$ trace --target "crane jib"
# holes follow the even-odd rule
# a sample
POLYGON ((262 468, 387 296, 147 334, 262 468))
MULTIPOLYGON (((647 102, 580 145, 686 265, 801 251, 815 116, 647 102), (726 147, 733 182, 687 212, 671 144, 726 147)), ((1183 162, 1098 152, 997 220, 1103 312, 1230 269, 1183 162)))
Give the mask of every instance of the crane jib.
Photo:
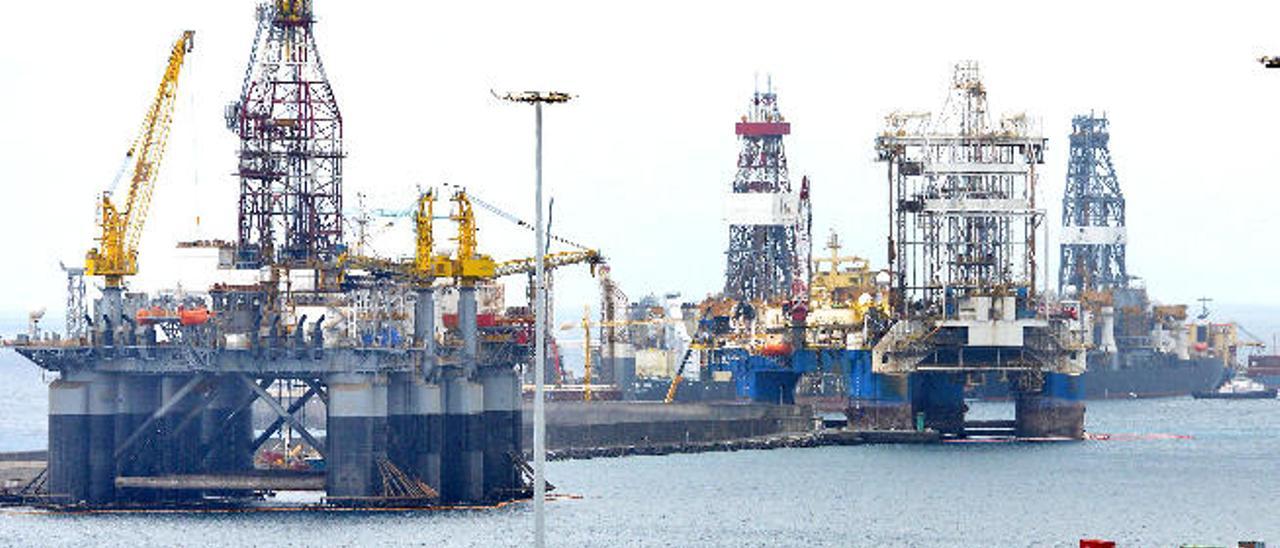
POLYGON ((136 158, 124 208, 118 210, 111 198, 112 193, 104 193, 101 199, 99 224, 102 233, 98 238, 99 246, 89 251, 86 257, 86 274, 105 277, 108 286, 117 287, 122 285, 123 277, 137 273, 137 253, 143 229, 164 155, 171 127, 176 100, 179 75, 186 55, 193 47, 194 31, 184 31, 179 39, 174 43, 167 66, 152 103, 148 109, 126 158, 136 158))

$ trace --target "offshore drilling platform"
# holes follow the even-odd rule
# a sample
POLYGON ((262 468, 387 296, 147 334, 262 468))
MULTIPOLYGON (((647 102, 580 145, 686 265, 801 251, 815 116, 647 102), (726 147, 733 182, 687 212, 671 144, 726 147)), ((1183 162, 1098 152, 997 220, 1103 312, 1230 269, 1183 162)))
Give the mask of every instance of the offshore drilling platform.
MULTIPOLYGON (((761 402, 793 403, 798 382, 807 377, 824 386, 827 378, 846 399, 849 427, 863 431, 930 430, 950 437, 999 431, 1022 438, 1081 438, 1084 414, 1080 376, 1085 371, 1086 347, 1078 302, 1052 300, 1037 288, 1037 245, 1043 245, 1043 211, 1036 206, 1037 166, 1042 163, 1045 143, 1025 115, 1004 117, 994 126, 987 111, 986 90, 974 63, 957 64, 946 106, 941 114, 894 113, 876 143, 879 160, 887 163, 890 195, 889 268, 876 274, 862 258, 840 256, 838 237, 829 240, 830 257, 815 260, 811 251, 810 188, 806 178, 797 190, 790 186, 782 139, 792 128, 780 115, 773 90, 756 94, 750 111, 736 127, 743 148, 729 206, 730 241, 724 294, 702 302, 687 314, 698 319, 693 348, 702 350, 703 381, 728 383, 737 398, 761 402), (1016 403, 1014 421, 966 422, 965 387, 988 382, 1008 385, 1016 403)), ((684 363, 672 384, 679 385, 684 363)))
POLYGON ((942 433, 964 430, 964 387, 970 377, 999 371, 1011 384, 1016 402, 1015 432, 1022 437, 1059 436, 1082 437, 1084 408, 1079 377, 1085 370, 1085 350, 1078 302, 1048 300, 1037 290, 1037 244, 1043 241, 1043 211, 1036 207, 1037 165, 1042 164, 1045 142, 1026 115, 1005 116, 994 126, 987 109, 987 93, 975 62, 956 65, 946 106, 940 114, 896 113, 887 118, 888 127, 875 143, 880 160, 888 164, 891 225, 889 235, 893 325, 874 346, 872 364, 875 399, 853 402, 859 418, 874 426, 901 425, 910 419, 909 410, 923 411, 927 422, 942 433))
MULTIPOLYGON (((434 192, 423 193, 413 214, 416 229, 415 256, 399 261, 363 257, 343 246, 342 182, 342 117, 315 44, 310 0, 276 0, 258 6, 258 28, 241 95, 226 111, 227 126, 239 136, 238 240, 189 244, 217 247, 223 268, 249 283, 222 282, 198 291, 127 292, 124 279, 138 273, 138 244, 165 147, 183 61, 193 45, 194 33, 184 33, 174 46, 157 95, 130 154, 134 166, 123 206, 108 192, 102 196, 99 245, 88 254, 83 274, 104 279, 102 298, 85 307, 79 269, 69 269, 73 291, 67 340, 31 342, 15 350, 60 377, 49 386, 50 415, 47 489, 50 501, 95 506, 118 504, 178 504, 243 497, 260 490, 322 489, 330 506, 413 506, 485 503, 529 496, 528 469, 522 458, 519 364, 529 345, 510 335, 524 324, 479 340, 476 290, 498 275, 498 263, 478 252, 472 202, 462 189, 450 195, 458 249, 451 255, 436 254, 433 243, 434 192), (254 453, 280 428, 288 428, 324 461, 324 472, 254 469, 254 453), (450 282, 457 304, 452 327, 436 340, 436 284, 450 282), (299 417, 311 398, 324 402, 324 436, 314 433, 299 417), (264 405, 276 415, 272 426, 256 436, 250 419, 254 405, 264 405)), ((524 271, 519 261, 502 265, 507 273, 524 271)))

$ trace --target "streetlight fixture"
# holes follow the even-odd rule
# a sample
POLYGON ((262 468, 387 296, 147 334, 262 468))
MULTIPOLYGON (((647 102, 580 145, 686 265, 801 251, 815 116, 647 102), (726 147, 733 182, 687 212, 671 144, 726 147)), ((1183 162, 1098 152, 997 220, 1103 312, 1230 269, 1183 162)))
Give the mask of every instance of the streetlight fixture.
POLYGON ((573 97, 568 93, 552 91, 525 91, 521 92, 510 92, 500 95, 493 93, 496 98, 509 102, 533 104, 535 108, 535 132, 536 138, 535 169, 536 173, 535 188, 535 347, 534 442, 534 476, 535 547, 541 548, 545 547, 545 460, 546 452, 545 429, 544 377, 545 371, 545 338, 547 319, 544 278, 545 262, 545 239, 543 219, 542 180, 542 104, 547 103, 565 103, 573 97))

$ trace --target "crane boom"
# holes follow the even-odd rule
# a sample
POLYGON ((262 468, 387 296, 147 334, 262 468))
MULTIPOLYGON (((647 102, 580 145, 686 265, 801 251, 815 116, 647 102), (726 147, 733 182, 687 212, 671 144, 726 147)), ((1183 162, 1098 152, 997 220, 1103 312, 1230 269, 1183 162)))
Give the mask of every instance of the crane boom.
POLYGON ((134 164, 124 209, 118 209, 112 199, 112 191, 104 192, 101 198, 99 210, 101 234, 98 239, 99 246, 89 251, 86 257, 86 274, 105 277, 108 287, 122 287, 124 276, 137 274, 137 256, 139 244, 170 131, 176 99, 178 80, 185 57, 193 48, 194 31, 184 31, 173 46, 167 66, 153 101, 142 122, 139 132, 126 155, 126 159, 134 159, 134 164))
MULTIPOLYGON (((594 271, 595 266, 604 262, 603 257, 595 250, 556 252, 546 254, 544 260, 544 269, 551 270, 563 266, 584 263, 589 263, 594 271)), ((498 263, 495 268, 494 277, 502 277, 517 274, 527 274, 533 272, 536 267, 536 258, 522 258, 498 263)))
MULTIPOLYGON (((514 215, 472 194, 473 195, 469 195, 470 201, 486 210, 527 230, 534 232, 535 228, 533 224, 525 221, 514 215)), ((547 236, 549 240, 558 242, 588 252, 590 248, 574 241, 552 234, 548 233, 547 236)))

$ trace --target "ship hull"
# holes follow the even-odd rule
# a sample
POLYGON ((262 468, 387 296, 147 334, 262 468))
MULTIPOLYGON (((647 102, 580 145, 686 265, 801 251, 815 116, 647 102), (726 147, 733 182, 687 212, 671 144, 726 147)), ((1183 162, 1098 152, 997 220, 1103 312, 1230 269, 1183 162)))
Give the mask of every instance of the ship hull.
MULTIPOLYGON (((1089 400, 1186 396, 1199 391, 1211 391, 1223 382, 1226 370, 1221 359, 1207 357, 1182 360, 1173 355, 1137 350, 1116 355, 1090 351, 1088 358, 1088 367, 1081 380, 1084 387, 1084 398, 1089 400)), ((971 388, 969 396, 981 399, 999 400, 1010 398, 1008 383, 1000 380, 998 373, 990 373, 982 385, 971 388)))
MULTIPOLYGON (((675 401, 680 402, 714 402, 733 401, 737 400, 734 382, 703 382, 692 379, 685 379, 677 389, 675 401)), ((670 389, 671 380, 663 378, 643 378, 637 380, 634 387, 633 398, 638 401, 664 401, 670 389)))

